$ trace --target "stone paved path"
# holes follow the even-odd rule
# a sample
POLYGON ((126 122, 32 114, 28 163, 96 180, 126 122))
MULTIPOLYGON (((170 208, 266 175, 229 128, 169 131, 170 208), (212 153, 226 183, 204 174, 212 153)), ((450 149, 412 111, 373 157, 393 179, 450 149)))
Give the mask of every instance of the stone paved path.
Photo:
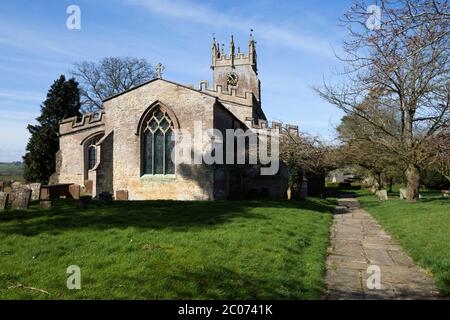
POLYGON ((343 195, 339 200, 339 205, 336 209, 331 234, 331 245, 327 262, 327 278, 328 292, 327 299, 431 299, 438 298, 439 293, 430 276, 414 264, 412 260, 366 211, 360 208, 358 201, 350 196, 343 195), (372 265, 380 266, 381 273, 381 290, 367 288, 367 278, 372 275, 367 273, 367 268, 372 265))

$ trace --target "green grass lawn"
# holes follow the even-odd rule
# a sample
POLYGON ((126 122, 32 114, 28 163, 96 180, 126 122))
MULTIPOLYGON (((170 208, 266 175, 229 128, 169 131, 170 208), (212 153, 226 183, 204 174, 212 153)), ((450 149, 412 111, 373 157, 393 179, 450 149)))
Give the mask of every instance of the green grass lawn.
POLYGON ((324 277, 326 252, 329 242, 329 230, 334 201, 312 199, 303 202, 272 201, 226 202, 174 202, 166 201, 144 202, 115 202, 107 206, 93 202, 88 210, 75 210, 75 202, 60 200, 54 204, 54 210, 41 211, 35 207, 26 212, 14 212, 0 213, 0 299, 292 299, 319 299, 325 290, 324 277), (71 264, 81 267, 82 290, 68 290, 66 286, 66 270, 71 264), (17 288, 18 284, 45 290, 47 294, 25 288, 17 288))
POLYGON ((403 200, 398 200, 398 194, 389 194, 393 197, 387 202, 380 203, 375 196, 366 191, 357 191, 358 198, 366 210, 374 216, 377 220, 400 244, 414 260, 418 264, 422 267, 430 271, 434 276, 436 284, 444 295, 450 296, 450 199, 441 198, 439 193, 427 192, 422 192, 423 199, 415 203, 409 203, 403 200))

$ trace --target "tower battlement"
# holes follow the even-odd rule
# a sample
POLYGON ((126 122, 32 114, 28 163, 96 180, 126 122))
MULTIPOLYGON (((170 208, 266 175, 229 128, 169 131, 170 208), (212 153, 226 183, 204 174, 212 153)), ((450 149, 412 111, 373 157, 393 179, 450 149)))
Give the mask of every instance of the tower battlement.
POLYGON ((229 53, 225 53, 225 48, 224 44, 220 45, 213 37, 212 50, 212 63, 211 67, 213 70, 218 67, 232 66, 230 68, 234 68, 237 66, 251 66, 255 73, 257 74, 257 66, 256 43, 251 33, 250 38, 248 46, 248 52, 246 53, 241 52, 241 48, 238 46, 236 51, 233 34, 231 37, 230 45, 229 49, 229 53))
POLYGON ((248 106, 253 106, 258 103, 258 102, 251 91, 238 92, 237 88, 228 88, 228 90, 221 85, 216 85, 214 89, 209 87, 209 81, 203 80, 199 82, 198 91, 207 93, 215 96, 222 100, 229 102, 235 103, 248 106))
POLYGON ((254 95, 258 103, 257 109, 261 104, 261 85, 258 76, 257 64, 256 43, 251 33, 247 53, 241 52, 240 46, 236 48, 233 35, 231 39, 228 52, 225 52, 225 46, 220 44, 213 37, 212 46, 212 61, 211 65, 212 73, 212 87, 215 92, 220 85, 223 92, 229 92, 232 97, 232 90, 236 90, 236 96, 246 97, 248 91, 254 95))
POLYGON ((65 119, 60 122, 60 130, 59 135, 63 135, 90 128, 102 125, 104 124, 104 111, 99 113, 87 113, 82 116, 81 120, 77 117, 73 117, 65 119))
POLYGON ((266 130, 278 132, 279 134, 283 134, 284 131, 292 136, 298 137, 299 135, 299 128, 298 126, 290 125, 282 125, 281 123, 277 122, 271 122, 271 123, 265 120, 259 119, 255 120, 254 118, 246 118, 245 124, 251 129, 260 130, 264 129, 266 130))

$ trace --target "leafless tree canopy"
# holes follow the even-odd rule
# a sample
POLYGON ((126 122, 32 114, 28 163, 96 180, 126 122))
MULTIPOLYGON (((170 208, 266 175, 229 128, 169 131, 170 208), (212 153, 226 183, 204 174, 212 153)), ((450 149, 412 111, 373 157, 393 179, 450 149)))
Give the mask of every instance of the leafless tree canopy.
POLYGON ((426 0, 382 0, 378 2, 382 12, 380 28, 369 29, 366 25, 369 16, 367 9, 371 3, 357 0, 342 20, 342 24, 348 29, 349 35, 343 46, 345 56, 340 58, 347 66, 341 74, 343 82, 339 85, 332 85, 325 83, 322 88, 317 89, 321 96, 347 113, 361 118, 364 129, 360 134, 371 144, 385 149, 404 164, 408 183, 408 199, 413 200, 418 198, 419 180, 419 169, 427 166, 430 162, 429 150, 425 147, 435 135, 449 133, 450 113, 449 41, 450 21, 448 1, 426 0))
POLYGON ((322 139, 316 136, 309 135, 305 133, 300 133, 299 136, 293 136, 287 131, 281 135, 280 144, 280 159, 288 166, 290 177, 290 187, 300 184, 304 174, 307 173, 312 173, 313 175, 325 177, 328 172, 336 168, 337 163, 336 158, 336 147, 328 143, 322 139))
POLYGON ((102 109, 102 101, 108 97, 122 92, 155 78, 155 69, 144 59, 140 59, 127 57, 123 58, 117 57, 109 57, 103 59, 97 63, 83 61, 85 62, 76 63, 71 73, 79 82, 81 89, 81 100, 83 111, 88 112, 96 111, 102 109))

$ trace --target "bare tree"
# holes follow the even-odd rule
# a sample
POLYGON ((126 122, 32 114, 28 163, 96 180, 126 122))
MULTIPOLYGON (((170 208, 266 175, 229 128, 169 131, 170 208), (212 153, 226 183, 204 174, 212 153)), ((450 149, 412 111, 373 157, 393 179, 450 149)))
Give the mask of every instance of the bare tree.
POLYGON ((97 63, 84 61, 74 65, 74 70, 70 71, 79 83, 81 88, 81 96, 82 110, 85 112, 93 112, 102 109, 102 101, 106 98, 122 92, 155 78, 155 69, 144 59, 140 59, 127 57, 123 58, 117 57, 107 57, 97 63))
POLYGON ((428 165, 426 157, 421 157, 422 146, 433 136, 449 130, 450 113, 449 46, 450 19, 448 1, 426 0, 379 0, 382 13, 379 27, 367 28, 366 23, 369 17, 367 12, 368 4, 364 1, 356 0, 342 20, 344 26, 348 27, 349 37, 344 43, 344 57, 339 57, 346 65, 345 71, 340 74, 343 78, 343 84, 339 85, 326 84, 317 90, 322 97, 348 114, 352 114, 364 119, 366 128, 373 134, 366 135, 368 140, 391 153, 398 161, 404 164, 406 175, 408 200, 416 200, 419 196, 419 170, 428 165), (386 114, 391 115, 392 120, 386 121, 386 114), (399 126, 392 126, 393 120, 399 126))
MULTIPOLYGON (((332 170, 336 168, 337 162, 335 158, 335 152, 336 148, 319 137, 301 133, 298 135, 291 135, 287 130, 281 135, 280 144, 280 158, 288 167, 290 178, 289 184, 290 188, 294 188, 300 185, 306 175, 313 175, 315 179, 325 179, 325 176, 332 170)), ((319 190, 323 194, 324 190, 319 190)))
POLYGON ((436 171, 446 178, 450 182, 450 134, 441 134, 431 137, 425 145, 424 143, 424 154, 429 161, 429 168, 430 168, 436 171))
MULTIPOLYGON (((378 134, 373 129, 365 120, 355 115, 347 115, 342 119, 341 123, 337 128, 338 134, 342 144, 337 151, 337 158, 340 166, 353 165, 359 166, 369 172, 371 176, 377 180, 379 186, 382 186, 382 174, 391 182, 403 174, 403 167, 388 149, 379 144, 371 142, 371 136, 378 134)), ((399 125, 392 117, 386 114, 385 119, 386 124, 390 121, 392 127, 399 125)))

